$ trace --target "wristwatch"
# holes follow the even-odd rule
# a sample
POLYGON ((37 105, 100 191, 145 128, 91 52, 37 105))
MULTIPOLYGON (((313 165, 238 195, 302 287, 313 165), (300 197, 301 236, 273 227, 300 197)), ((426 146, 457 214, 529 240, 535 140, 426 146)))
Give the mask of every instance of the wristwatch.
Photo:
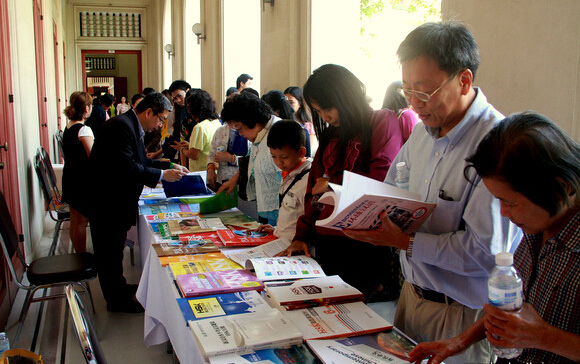
POLYGON ((412 257, 413 245, 414 243, 415 233, 413 233, 409 235, 409 242, 408 247, 406 251, 406 254, 408 258, 412 257))

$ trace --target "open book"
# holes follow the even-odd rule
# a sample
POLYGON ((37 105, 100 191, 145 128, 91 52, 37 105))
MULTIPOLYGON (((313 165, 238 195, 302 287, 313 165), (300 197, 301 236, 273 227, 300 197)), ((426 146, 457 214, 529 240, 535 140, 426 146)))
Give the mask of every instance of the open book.
POLYGON ((420 201, 420 195, 347 171, 344 171, 342 186, 332 183, 328 183, 333 190, 323 194, 318 202, 334 206, 334 210, 330 216, 316 222, 317 226, 333 229, 372 229, 378 227, 381 223, 380 214, 385 211, 392 220, 406 233, 411 233, 416 231, 432 212, 436 205, 420 201))

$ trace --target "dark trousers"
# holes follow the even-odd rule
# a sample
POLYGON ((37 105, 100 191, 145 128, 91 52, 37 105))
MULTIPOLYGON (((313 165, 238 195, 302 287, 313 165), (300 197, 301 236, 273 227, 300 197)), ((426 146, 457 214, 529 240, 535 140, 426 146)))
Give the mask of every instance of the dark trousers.
POLYGON ((375 291, 387 271, 387 258, 391 251, 389 247, 378 247, 368 243, 354 240, 344 236, 337 236, 317 234, 314 242, 316 258, 324 271, 328 275, 339 275, 344 281, 358 289, 365 295, 366 299, 375 291))
POLYGON ((132 297, 127 288, 127 283, 123 273, 123 254, 127 233, 130 227, 124 223, 120 223, 109 217, 108 219, 96 218, 90 219, 91 234, 94 252, 97 264, 98 274, 100 284, 104 297, 108 304, 112 304, 128 300, 132 297))

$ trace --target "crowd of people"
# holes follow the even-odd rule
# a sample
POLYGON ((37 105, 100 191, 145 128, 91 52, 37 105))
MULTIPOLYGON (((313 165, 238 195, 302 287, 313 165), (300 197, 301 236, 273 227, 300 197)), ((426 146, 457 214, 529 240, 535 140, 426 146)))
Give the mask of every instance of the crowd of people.
POLYGON ((134 297, 135 286, 127 283, 123 277, 122 254, 128 229, 136 223, 137 201, 144 185, 154 187, 160 180, 175 181, 190 171, 206 171, 208 187, 219 193, 237 190, 240 209, 262 223, 259 229, 289 240, 292 244, 278 255, 304 254, 315 257, 327 275, 337 274, 364 293, 367 301, 398 298, 394 325, 420 344, 410 353, 412 362, 429 358, 429 363, 493 363, 490 345, 524 349, 522 355, 509 363, 573 362, 580 361, 580 263, 580 201, 580 145, 547 118, 531 111, 505 117, 491 105, 474 80, 481 58, 473 35, 464 24, 453 22, 421 24, 404 39, 397 51, 403 77, 388 87, 381 111, 370 108, 364 84, 348 69, 331 63, 314 70, 303 87, 291 86, 282 91, 272 89, 261 96, 251 86, 253 77, 243 73, 228 91, 220 114, 211 94, 177 79, 161 94, 150 88, 133 97, 129 106, 123 97, 117 107, 118 115, 108 120, 106 113, 114 98, 103 95, 95 103, 87 92, 74 92, 65 113, 69 121, 64 134, 63 194, 71 209, 71 238, 76 251, 86 251, 86 227, 89 222, 103 293, 110 311, 137 312, 144 310, 134 297), (379 227, 371 230, 334 230, 317 227, 315 222, 330 215, 329 207, 317 201, 331 183, 340 185, 345 170, 395 186, 396 168, 391 167, 402 161, 409 167, 409 190, 420 195, 423 201, 437 204, 433 213, 415 234, 405 233, 383 213, 379 227), (494 255, 511 251, 524 284, 524 306, 519 312, 505 312, 488 304, 487 280, 494 266, 494 255), (402 288, 396 285, 400 271, 405 278, 402 288), (116 219, 109 218, 113 200, 116 219))

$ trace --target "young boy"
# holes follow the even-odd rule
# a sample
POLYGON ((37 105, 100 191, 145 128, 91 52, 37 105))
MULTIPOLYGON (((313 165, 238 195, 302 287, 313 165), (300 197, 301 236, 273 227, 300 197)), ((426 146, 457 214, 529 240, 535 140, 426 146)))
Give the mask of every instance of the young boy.
POLYGON ((267 144, 269 148, 274 162, 282 171, 283 180, 279 191, 280 201, 279 215, 277 221, 277 225, 275 229, 270 225, 263 225, 257 230, 272 233, 277 237, 284 238, 291 242, 294 237, 297 219, 304 213, 304 199, 311 162, 306 157, 306 136, 303 129, 299 123, 293 120, 282 120, 277 122, 271 127, 267 139, 267 144))

